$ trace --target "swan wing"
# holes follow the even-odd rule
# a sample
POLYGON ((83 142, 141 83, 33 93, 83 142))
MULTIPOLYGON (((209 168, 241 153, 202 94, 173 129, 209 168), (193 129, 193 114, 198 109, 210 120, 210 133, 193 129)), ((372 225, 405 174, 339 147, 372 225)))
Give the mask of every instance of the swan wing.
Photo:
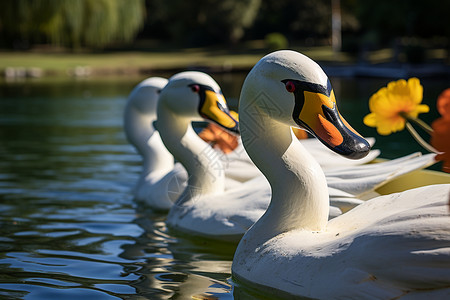
MULTIPOLYGON (((241 184, 235 188, 228 190, 225 194, 203 196, 194 201, 193 205, 177 207, 173 206, 167 218, 167 222, 170 227, 195 235, 204 236, 219 240, 224 240, 238 242, 242 236, 266 211, 271 199, 271 190, 269 184, 264 176, 260 176, 241 184)), ((330 189, 333 194, 330 198, 331 204, 335 198, 336 206, 330 206, 329 215, 331 219, 342 214, 341 207, 351 206, 352 207, 364 201, 353 198, 348 194, 334 189, 330 189)))
POLYGON ((163 174, 153 173, 147 176, 146 181, 147 185, 139 190, 139 197, 136 197, 137 200, 142 202, 156 210, 161 210, 165 211, 170 209, 175 201, 181 194, 187 185, 188 175, 184 167, 180 163, 176 163, 173 169, 169 172, 164 172, 163 174))
POLYGON ((366 298, 383 299, 417 295, 426 295, 440 296, 432 299, 442 299, 448 296, 450 284, 450 217, 448 209, 448 202, 450 194, 450 184, 422 187, 395 194, 383 196, 370 200, 341 216, 329 221, 325 232, 314 232, 299 230, 286 233, 260 243, 244 256, 236 257, 233 266, 233 272, 238 279, 281 290, 290 294, 314 298, 328 299, 333 298, 366 298), (322 285, 327 282, 327 289, 322 285))
POLYGON ((180 207, 174 206, 171 210, 168 216, 167 222, 170 227, 196 235, 206 236, 223 240, 238 241, 248 229, 266 210, 271 198, 271 192, 268 184, 265 178, 261 176, 242 184, 237 188, 230 190, 224 194, 203 196, 198 199, 194 200, 193 205, 180 207))
POLYGON ((418 154, 411 155, 389 161, 374 164, 355 166, 349 169, 342 169, 325 172, 327 180, 328 186, 351 194, 356 197, 372 191, 389 181, 404 174, 427 167, 432 164, 435 163, 434 154, 422 155, 418 154))
POLYGON ((335 235, 345 228, 348 235, 342 238, 350 242, 344 254, 339 255, 344 259, 350 259, 350 265, 368 274, 367 279, 375 284, 397 287, 404 290, 442 289, 450 287, 450 218, 448 204, 450 193, 450 184, 428 186, 390 195, 383 196, 369 201, 349 212, 347 216, 330 221, 329 226, 335 235))
MULTIPOLYGON (((331 151, 324 145, 320 141, 315 138, 310 138, 306 139, 301 139, 300 141, 305 148, 311 153, 321 166, 324 170, 340 168, 349 168, 350 166, 354 166, 368 163, 372 161, 380 155, 380 150, 371 150, 367 156, 361 159, 357 160, 350 160, 345 158, 338 154, 331 151)), ((375 138, 367 138, 372 147, 375 142, 375 138)))
POLYGON ((259 170, 253 163, 243 147, 242 142, 239 137, 238 147, 230 153, 225 155, 223 153, 221 156, 222 165, 224 166, 225 170, 225 177, 236 181, 242 183, 252 179, 258 176, 262 176, 262 174, 259 170))

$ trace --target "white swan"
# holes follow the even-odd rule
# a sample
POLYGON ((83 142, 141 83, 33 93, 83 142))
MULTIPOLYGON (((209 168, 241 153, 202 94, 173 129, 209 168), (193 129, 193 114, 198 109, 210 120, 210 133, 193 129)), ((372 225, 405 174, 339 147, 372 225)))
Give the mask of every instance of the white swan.
MULTIPOLYGON (((234 177, 255 169, 253 164, 249 167, 236 167, 236 163, 249 165, 248 158, 241 161, 237 158, 224 165, 218 154, 194 133, 191 122, 203 119, 199 112, 208 108, 200 106, 208 103, 209 107, 216 108, 219 100, 223 109, 226 105, 217 84, 208 74, 197 72, 182 72, 172 77, 166 87, 162 90, 158 107, 158 122, 161 136, 166 146, 188 170, 189 183, 186 189, 171 209, 167 218, 167 223, 170 227, 196 235, 205 236, 216 239, 238 241, 246 231, 265 211, 270 201, 271 191, 267 180, 262 176, 247 176, 250 180, 236 182, 234 177), (229 176, 229 170, 235 172, 233 176, 229 176), (226 184, 231 180, 234 184, 226 184), (205 102, 206 97, 211 98, 205 102)), ((434 160, 432 155, 422 156, 412 155, 399 159, 368 166, 358 166, 352 165, 344 169, 334 170, 328 175, 330 200, 330 216, 334 217, 364 201, 359 199, 368 199, 375 188, 400 175, 422 167, 434 160)), ((220 124, 221 120, 214 116, 202 113, 206 119, 214 120, 220 124)), ((227 123, 229 116, 221 119, 227 123)), ((325 156, 332 160, 334 156, 325 156)), ((227 115, 222 112, 222 117, 227 115)))
MULTIPOLYGON (((188 175, 181 163, 174 163, 173 155, 167 150, 161 139, 159 131, 154 126, 157 118, 156 109, 160 91, 166 86, 168 80, 160 77, 151 77, 138 84, 130 94, 124 112, 124 131, 129 142, 134 145, 143 160, 142 170, 134 192, 136 200, 142 202, 156 210, 169 210, 170 208, 186 187, 188 175)), ((226 155, 219 151, 205 146, 204 153, 211 159, 220 160, 227 178, 227 188, 234 186, 238 182, 243 182, 261 174, 248 157, 240 142, 238 147, 232 152, 226 155)))
POLYGON ((179 163, 174 164, 174 158, 166 148, 153 124, 156 119, 156 108, 160 90, 167 84, 168 80, 160 77, 151 77, 138 84, 132 91, 129 96, 124 112, 124 131, 129 142, 134 145, 143 160, 142 170, 134 192, 136 200, 144 202, 153 208, 159 210, 168 210, 184 189, 187 181, 187 174, 183 166, 179 163))
POLYGON ((349 212, 328 221, 328 199, 326 179, 319 165, 293 136, 289 126, 299 126, 307 129, 332 150, 348 157, 361 157, 368 151, 367 144, 342 118, 337 110, 332 89, 327 77, 317 64, 305 56, 292 51, 278 51, 264 57, 249 73, 242 88, 239 111, 241 135, 246 151, 270 182, 273 192, 269 207, 265 213, 247 232, 239 243, 232 265, 233 278, 238 281, 251 284, 264 292, 273 292, 304 297, 326 299, 394 299, 432 296, 436 299, 448 298, 450 291, 450 218, 447 205, 450 189, 450 184, 429 186, 372 199, 360 205, 349 212))
MULTIPOLYGON (((182 72, 171 77, 168 83, 160 93, 157 112, 158 126, 162 140, 174 157, 184 165, 188 172, 188 185, 171 209, 167 218, 167 224, 171 227, 195 234, 226 240, 238 241, 244 233, 261 215, 266 209, 270 199, 270 188, 266 180, 248 159, 243 158, 242 153, 232 160, 225 160, 196 134, 192 126, 192 121, 211 120, 231 130, 237 130, 238 122, 230 115, 225 101, 217 84, 209 75, 199 72, 182 72)), ((355 201, 350 194, 333 189, 334 195, 344 198, 343 202, 347 203, 355 201)), ((341 213, 339 209, 331 208, 331 215, 335 216, 341 213)))
MULTIPOLYGON (((124 115, 124 130, 128 140, 134 145, 143 158, 142 172, 135 188, 135 199, 148 205, 154 209, 168 211, 186 187, 188 175, 181 163, 174 163, 174 159, 162 142, 159 133, 153 125, 156 119, 156 108, 159 92, 167 83, 167 79, 156 77, 152 77, 143 81, 135 87, 129 96, 124 115)), ((351 174, 357 174, 356 170, 361 170, 365 177, 363 181, 359 177, 351 178, 343 170, 333 171, 327 177, 330 184, 331 204, 343 210, 349 209, 362 202, 357 198, 365 199, 373 196, 367 193, 384 182, 413 169, 410 162, 403 162, 404 167, 396 161, 370 166, 360 166, 353 168, 351 174), (383 164, 391 164, 391 175, 383 164), (374 168, 381 170, 381 174, 374 172, 374 168), (341 190, 334 190, 337 186, 341 190)), ((215 160, 219 159, 227 178, 226 183, 227 189, 240 186, 244 193, 248 195, 247 187, 238 185, 261 174, 250 161, 240 142, 239 148, 226 156, 209 148, 205 148, 203 154, 207 156, 211 163, 215 160)), ((237 239, 262 215, 267 207, 270 197, 267 181, 263 178, 256 181, 262 186, 258 188, 258 192, 266 195, 253 204, 254 209, 250 212, 244 212, 251 217, 240 218, 239 233, 233 236, 237 239)), ((315 156, 324 168, 341 166, 344 161, 333 156, 326 155, 323 149, 313 140, 301 141, 315 156)), ((232 211, 226 210, 224 218, 230 218, 239 219, 232 211)), ((243 202, 236 207, 243 205, 242 209, 249 210, 248 204, 243 202)), ((378 151, 371 151, 371 160, 378 155, 378 151)), ((336 216, 340 212, 334 208, 331 215, 336 216)), ((250 189, 254 189, 258 186, 252 181, 250 189)), ((176 95, 180 100, 184 95, 176 95)), ((420 166, 420 161, 416 160, 416 165, 420 166)), ((192 210, 199 209, 195 205, 192 210)), ((424 162, 425 157, 419 159, 424 162)), ((224 203, 230 203, 226 199, 224 203)))
POLYGON ((181 72, 171 77, 167 85, 161 90, 157 112, 159 130, 164 143, 167 148, 188 169, 190 183, 194 179, 205 191, 208 184, 225 187, 225 181, 244 182, 261 174, 248 157, 243 148, 234 151, 226 155, 212 148, 196 134, 192 126, 192 122, 208 119, 215 121, 230 131, 238 132, 237 121, 231 115, 219 86, 209 75, 201 72, 181 72), (221 183, 221 179, 226 180, 221 183))
MULTIPOLYGON (((124 112, 124 131, 129 142, 134 145, 143 160, 142 170, 134 191, 135 199, 146 204, 156 210, 168 211, 187 185, 187 173, 181 163, 174 163, 174 159, 162 142, 159 133, 154 126, 156 119, 156 110, 159 93, 163 87, 167 84, 168 80, 160 77, 151 77, 138 84, 130 94, 124 112)), ((248 157, 239 138, 239 146, 231 153, 227 155, 210 150, 209 155, 219 157, 225 167, 225 172, 228 179, 228 187, 233 186, 233 180, 237 182, 243 182, 261 174, 248 157)), ((302 141, 310 151, 321 154, 316 156, 322 167, 326 168, 342 166, 344 161, 336 155, 327 155, 322 146, 313 139, 302 141)), ((370 157, 365 161, 357 162, 360 164, 378 157, 379 151, 371 151, 370 157)), ((342 188, 350 192, 353 197, 357 197, 355 193, 348 189, 342 188)), ((348 199, 339 202, 349 203, 348 199)), ((347 185, 352 186, 349 181, 345 181, 347 185)))

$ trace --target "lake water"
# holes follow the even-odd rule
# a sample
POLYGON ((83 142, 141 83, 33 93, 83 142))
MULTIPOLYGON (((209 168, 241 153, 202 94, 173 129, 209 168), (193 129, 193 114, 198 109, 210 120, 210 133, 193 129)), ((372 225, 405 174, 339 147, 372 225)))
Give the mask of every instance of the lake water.
MULTIPOLYGON (((209 296, 213 299, 233 299, 233 293, 242 292, 240 288, 231 286, 230 269, 235 245, 181 236, 168 231, 164 222, 165 215, 156 213, 135 203, 131 191, 140 173, 140 158, 126 140, 122 128, 122 114, 127 95, 142 78, 121 78, 100 80, 50 79, 0 82, 0 299, 189 299, 194 295, 209 296)), ((362 125, 362 117, 369 112, 367 104, 369 96, 387 83, 386 79, 332 79, 341 112, 354 127, 366 136, 375 136, 375 131, 362 125)), ((405 131, 386 137, 377 137, 376 147, 382 150, 382 157, 391 158, 421 150, 405 131)), ((215 75, 231 107, 236 107, 240 88, 245 74, 215 75)), ((449 84, 444 80, 422 80, 425 90, 424 102, 430 105, 432 111, 422 118, 429 122, 438 116, 435 107, 436 96, 449 84)))

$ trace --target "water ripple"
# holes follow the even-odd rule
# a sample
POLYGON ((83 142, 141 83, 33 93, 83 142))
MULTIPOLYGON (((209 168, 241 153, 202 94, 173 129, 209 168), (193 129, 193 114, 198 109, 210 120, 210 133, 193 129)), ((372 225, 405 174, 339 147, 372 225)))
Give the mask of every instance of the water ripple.
MULTIPOLYGON (((0 91, 7 90, 0 102, 0 124, 5 130, 0 131, 0 298, 13 299, 176 299, 190 299, 192 295, 208 293, 228 300, 231 294, 228 282, 233 246, 219 245, 174 235, 165 227, 165 214, 158 214, 133 202, 132 189, 139 176, 141 160, 134 148, 126 142, 122 128, 122 114, 127 94, 137 82, 130 82, 120 88, 124 95, 104 96, 99 85, 69 81, 58 85, 23 84, 0 86, 0 91)), ((123 82, 103 85, 103 89, 117 88, 123 82)))

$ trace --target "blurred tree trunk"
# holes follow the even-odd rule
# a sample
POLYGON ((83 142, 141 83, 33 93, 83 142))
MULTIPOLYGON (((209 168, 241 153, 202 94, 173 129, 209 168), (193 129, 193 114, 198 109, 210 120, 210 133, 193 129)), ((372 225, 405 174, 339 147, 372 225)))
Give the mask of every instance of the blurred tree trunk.
POLYGON ((331 0, 332 6, 331 4, 332 12, 332 47, 334 52, 340 52, 341 50, 342 45, 341 32, 341 15, 340 0, 331 0))

